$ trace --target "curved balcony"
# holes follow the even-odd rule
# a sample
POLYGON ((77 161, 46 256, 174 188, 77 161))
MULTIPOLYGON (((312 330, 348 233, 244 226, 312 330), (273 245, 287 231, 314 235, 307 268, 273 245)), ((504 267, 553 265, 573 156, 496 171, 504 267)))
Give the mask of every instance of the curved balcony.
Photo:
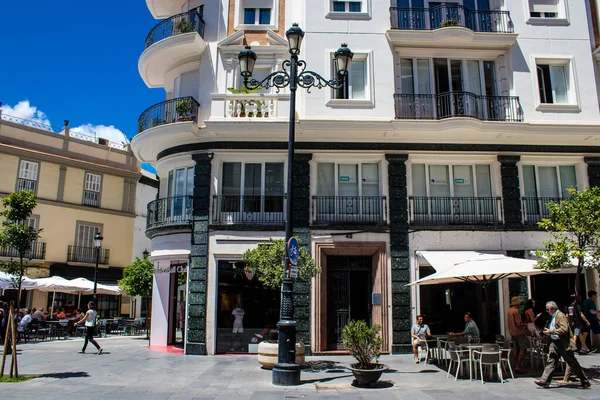
POLYGON ((489 48, 503 48, 508 49, 516 40, 517 36, 514 32, 514 27, 509 11, 491 10, 471 10, 458 4, 449 3, 430 8, 408 8, 390 7, 390 13, 391 31, 388 31, 388 39, 396 45, 407 45, 411 47, 460 47, 484 49, 489 48))
POLYGON ((172 16, 162 21, 153 28, 145 39, 145 50, 140 57, 138 64, 140 75, 148 87, 163 87, 165 83, 165 76, 174 69, 185 64, 199 60, 207 45, 204 36, 205 23, 201 14, 196 9, 172 16))
POLYGON ((147 207, 146 236, 151 237, 159 231, 167 230, 175 232, 182 231, 188 231, 191 229, 192 215, 192 204, 193 200, 192 196, 174 196, 160 199, 150 202, 147 207))
POLYGON ((478 95, 467 92, 450 92, 438 94, 395 94, 395 119, 402 119, 433 120, 438 120, 456 117, 462 117, 473 118, 486 121, 523 122, 523 113, 518 96, 492 96, 478 95))
POLYGON ((177 10, 181 10, 183 6, 188 0, 146 0, 147 6, 154 18, 158 19, 167 17, 174 14, 177 10))
POLYGON ((168 100, 154 105, 145 110, 138 119, 138 134, 131 141, 132 149, 137 158, 143 162, 154 162, 158 153, 166 148, 172 147, 174 143, 190 143, 196 141, 200 133, 200 129, 198 125, 198 118, 199 104, 195 98, 189 96, 168 100))

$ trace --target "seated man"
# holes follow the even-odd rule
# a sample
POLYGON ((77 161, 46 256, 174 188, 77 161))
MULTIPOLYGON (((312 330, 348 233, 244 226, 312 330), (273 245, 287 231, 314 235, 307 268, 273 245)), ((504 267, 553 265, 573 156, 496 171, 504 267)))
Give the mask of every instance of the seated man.
POLYGON ((21 333, 22 332, 24 332, 27 327, 32 320, 32 318, 30 314, 28 309, 24 309, 23 312, 24 314, 17 327, 17 331, 21 333))
POLYGON ((413 347, 413 351, 415 358, 416 363, 419 364, 420 360, 418 353, 418 347, 421 340, 425 340, 431 335, 429 326, 423 323, 423 315, 417 315, 417 323, 412 326, 411 331, 412 343, 413 347))
POLYGON ((35 309, 35 308, 31 311, 33 311, 32 316, 32 318, 41 321, 46 319, 46 317, 44 313, 44 309, 42 308, 41 308, 38 310, 35 309))
POLYGON ((465 324, 465 328, 463 332, 458 333, 448 332, 449 335, 454 336, 466 336, 470 343, 479 343, 480 339, 480 335, 478 327, 476 323, 472 319, 470 312, 466 312, 464 318, 465 324))

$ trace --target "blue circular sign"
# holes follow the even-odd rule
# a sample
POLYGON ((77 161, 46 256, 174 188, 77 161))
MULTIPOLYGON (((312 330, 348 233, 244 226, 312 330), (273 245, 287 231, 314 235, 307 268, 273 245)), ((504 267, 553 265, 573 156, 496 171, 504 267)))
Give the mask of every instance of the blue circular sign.
POLYGON ((299 244, 298 240, 294 237, 291 237, 288 242, 287 246, 287 250, 289 262, 293 265, 297 264, 299 260, 299 244))

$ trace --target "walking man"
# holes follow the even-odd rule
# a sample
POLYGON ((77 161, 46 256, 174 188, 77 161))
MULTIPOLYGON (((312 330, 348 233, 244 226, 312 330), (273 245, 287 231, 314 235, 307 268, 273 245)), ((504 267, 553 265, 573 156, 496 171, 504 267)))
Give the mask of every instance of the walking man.
POLYGON ((570 329, 568 320, 564 313, 560 312, 555 302, 551 301, 546 304, 546 310, 551 317, 547 327, 543 329, 543 334, 550 336, 551 340, 549 348, 548 360, 542 376, 540 380, 536 380, 534 384, 547 389, 551 383, 552 375, 561 357, 562 357, 572 370, 579 378, 581 383, 579 388, 586 389, 590 387, 590 383, 577 360, 575 359, 574 352, 576 348, 573 335, 570 329))
POLYGON ((529 345, 529 341, 525 331, 525 325, 522 321, 519 306, 521 303, 521 299, 517 296, 511 298, 510 308, 507 314, 507 325, 514 344, 514 353, 515 371, 518 373, 526 373, 522 365, 526 355, 529 345))
POLYGON ((598 320, 598 313, 596 304, 597 296, 597 292, 593 290, 588 292, 588 298, 583 303, 583 313, 585 318, 582 327, 581 339, 582 345, 582 349, 585 349, 587 353, 591 352, 593 347, 593 335, 596 335, 598 340, 600 341, 600 324, 598 320), (587 347, 587 336, 591 333, 590 338, 590 348, 587 347))

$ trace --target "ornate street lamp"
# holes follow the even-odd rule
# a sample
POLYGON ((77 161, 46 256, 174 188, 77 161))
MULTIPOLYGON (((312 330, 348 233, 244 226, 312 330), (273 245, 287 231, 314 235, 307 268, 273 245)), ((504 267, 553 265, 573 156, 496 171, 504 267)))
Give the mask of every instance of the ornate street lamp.
POLYGON ((95 264, 94 277, 93 298, 94 302, 97 302, 97 276, 99 265, 100 250, 101 250, 103 238, 100 232, 97 232, 94 238, 94 243, 96 255, 96 260, 95 264))
MULTIPOLYGON (((341 78, 328 80, 313 71, 307 71, 305 61, 298 58, 305 33, 295 22, 292 27, 286 31, 289 47, 290 59, 283 61, 281 70, 272 73, 260 81, 251 78, 257 57, 255 52, 248 46, 238 54, 241 72, 245 87, 251 90, 259 88, 267 89, 274 87, 278 93, 283 88, 289 86, 290 90, 290 104, 288 154, 288 167, 286 209, 285 241, 288 243, 293 234, 293 227, 292 200, 295 133, 296 91, 299 86, 309 91, 314 87, 321 89, 327 87, 338 89, 344 85, 353 55, 345 43, 334 53, 336 69, 341 78)), ((278 362, 274 365, 272 381, 274 385, 288 386, 300 384, 300 366, 295 363, 296 324, 294 318, 293 285, 292 277, 285 273, 281 289, 281 301, 280 320, 278 324, 278 362)), ((284 269, 288 272, 289 256, 286 251, 284 259, 284 269)))

